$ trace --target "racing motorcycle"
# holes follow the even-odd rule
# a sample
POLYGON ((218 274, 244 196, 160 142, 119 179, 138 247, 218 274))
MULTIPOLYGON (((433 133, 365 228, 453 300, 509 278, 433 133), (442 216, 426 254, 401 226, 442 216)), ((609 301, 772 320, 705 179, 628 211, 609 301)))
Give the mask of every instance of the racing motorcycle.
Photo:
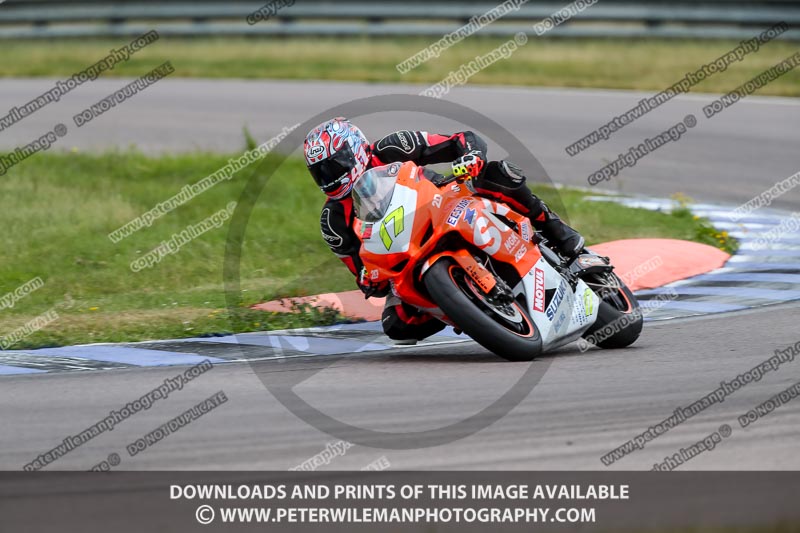
POLYGON ((475 195, 469 177, 442 176, 408 161, 377 167, 366 171, 354 184, 353 195, 356 218, 355 230, 362 242, 360 253, 368 277, 374 283, 389 282, 392 292, 404 302, 421 310, 465 333, 484 347, 507 360, 524 361, 583 337, 601 348, 619 348, 632 344, 642 330, 642 315, 635 297, 614 272, 609 260, 588 250, 568 261, 547 246, 547 240, 534 230, 530 220, 502 203, 475 195))

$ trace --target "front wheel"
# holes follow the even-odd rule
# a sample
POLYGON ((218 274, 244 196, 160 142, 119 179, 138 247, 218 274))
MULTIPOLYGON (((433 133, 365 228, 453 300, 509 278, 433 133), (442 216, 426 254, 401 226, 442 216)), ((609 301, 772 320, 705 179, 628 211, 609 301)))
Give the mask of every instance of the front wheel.
POLYGON ((478 288, 462 267, 450 259, 445 258, 436 262, 424 275, 424 283, 432 299, 453 323, 481 345, 499 356, 512 361, 530 361, 540 354, 542 349, 541 336, 522 305, 517 301, 501 306, 488 301, 485 294, 478 288))
POLYGON ((600 299, 597 319, 593 325, 584 333, 583 338, 601 348, 623 348, 635 342, 640 335, 643 327, 643 315, 638 302, 630 290, 620 278, 612 273, 602 273, 583 279, 600 299))

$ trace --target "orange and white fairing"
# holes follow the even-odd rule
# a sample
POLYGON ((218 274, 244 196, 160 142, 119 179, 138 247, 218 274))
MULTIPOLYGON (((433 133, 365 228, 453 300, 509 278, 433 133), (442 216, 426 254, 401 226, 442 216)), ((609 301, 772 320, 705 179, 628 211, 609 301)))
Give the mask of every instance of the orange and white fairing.
POLYGON ((384 205, 361 206, 355 229, 362 241, 361 256, 371 281, 376 282, 390 281, 396 295, 408 304, 427 309, 438 307, 420 289, 420 275, 438 259, 445 255, 456 260, 481 289, 487 292, 496 284, 494 276, 471 255, 465 244, 472 244, 497 261, 512 265, 523 278, 541 258, 538 247, 531 243, 534 232, 529 220, 503 204, 473 195, 467 185, 454 182, 440 189, 422 175, 422 168, 409 161, 373 169, 367 177, 377 183, 357 183, 357 187, 386 188, 386 195, 374 194, 384 205), (498 219, 498 215, 516 223, 516 231, 498 219), (368 211, 370 207, 375 209, 372 217, 368 211), (460 240, 461 246, 449 245, 460 240))

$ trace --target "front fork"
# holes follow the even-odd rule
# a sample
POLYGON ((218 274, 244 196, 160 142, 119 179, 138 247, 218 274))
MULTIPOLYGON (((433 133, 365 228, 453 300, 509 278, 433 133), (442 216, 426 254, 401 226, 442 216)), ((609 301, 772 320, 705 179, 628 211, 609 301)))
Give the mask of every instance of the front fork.
POLYGON ((455 260, 465 271, 470 278, 476 283, 478 287, 488 295, 497 287, 498 282, 494 275, 485 266, 480 263, 465 249, 454 251, 447 251, 436 254, 427 259, 423 266, 420 275, 420 281, 426 271, 439 260, 445 257, 449 257, 455 260))
POLYGON ((437 254, 428 259, 423 267, 421 276, 431 266, 437 261, 445 256, 454 259, 464 270, 469 277, 483 293, 486 299, 490 304, 501 306, 507 305, 513 302, 515 298, 511 289, 502 278, 497 277, 496 274, 488 269, 471 254, 465 250, 460 250, 456 251, 448 251, 437 254))

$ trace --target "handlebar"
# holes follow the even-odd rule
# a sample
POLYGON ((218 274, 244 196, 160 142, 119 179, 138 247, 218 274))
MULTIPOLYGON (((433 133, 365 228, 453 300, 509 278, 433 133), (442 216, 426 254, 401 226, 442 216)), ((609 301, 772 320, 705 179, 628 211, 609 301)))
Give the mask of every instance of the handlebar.
POLYGON ((466 181, 472 177, 468 175, 464 176, 457 176, 451 173, 450 174, 442 175, 430 181, 439 188, 455 181, 462 183, 466 181))

